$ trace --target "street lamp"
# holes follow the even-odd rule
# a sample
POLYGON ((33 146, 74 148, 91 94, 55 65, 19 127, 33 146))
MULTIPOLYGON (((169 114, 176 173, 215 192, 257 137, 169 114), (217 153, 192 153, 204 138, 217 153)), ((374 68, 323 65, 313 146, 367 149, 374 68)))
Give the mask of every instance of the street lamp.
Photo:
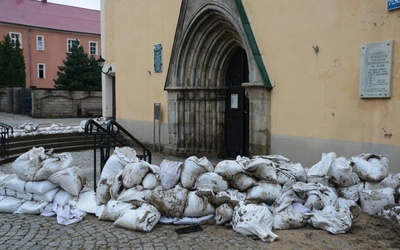
POLYGON ((101 66, 101 72, 104 74, 108 74, 112 69, 112 67, 110 66, 107 71, 108 72, 103 72, 102 69, 104 65, 106 60, 100 55, 100 56, 97 61, 98 64, 100 68, 101 66))

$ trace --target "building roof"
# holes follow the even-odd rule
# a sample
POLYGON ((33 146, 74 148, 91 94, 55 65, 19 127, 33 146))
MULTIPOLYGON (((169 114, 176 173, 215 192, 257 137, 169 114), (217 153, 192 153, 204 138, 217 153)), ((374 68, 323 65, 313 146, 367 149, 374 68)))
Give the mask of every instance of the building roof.
POLYGON ((24 25, 34 27, 46 28, 51 29, 84 33, 97 34, 101 34, 100 21, 100 11, 82 8, 50 3, 46 1, 30 0, 0 0, 0 22, 12 24, 24 25))

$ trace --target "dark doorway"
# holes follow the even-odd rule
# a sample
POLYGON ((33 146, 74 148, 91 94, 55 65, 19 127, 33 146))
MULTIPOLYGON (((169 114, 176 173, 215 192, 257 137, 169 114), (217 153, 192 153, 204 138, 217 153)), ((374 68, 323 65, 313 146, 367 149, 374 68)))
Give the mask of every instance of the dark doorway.
POLYGON ((249 152, 249 101, 245 94, 244 87, 241 87, 242 83, 249 81, 249 71, 246 53, 242 48, 238 48, 229 65, 226 78, 227 80, 226 85, 228 89, 227 90, 225 122, 225 142, 227 153, 227 157, 235 157, 239 155, 244 156, 248 156, 249 152))

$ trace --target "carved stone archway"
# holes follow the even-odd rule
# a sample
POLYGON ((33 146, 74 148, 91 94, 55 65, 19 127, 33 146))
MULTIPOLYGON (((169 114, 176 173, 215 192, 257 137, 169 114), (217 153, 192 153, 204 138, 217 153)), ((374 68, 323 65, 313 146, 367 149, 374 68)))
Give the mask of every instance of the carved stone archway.
POLYGON ((194 1, 184 0, 181 7, 165 88, 168 93, 169 144, 164 147, 164 151, 177 155, 194 155, 199 154, 225 156, 224 134, 226 87, 226 74, 231 60, 238 48, 244 49, 248 57, 249 82, 260 82, 261 78, 243 29, 239 14, 234 0, 222 0, 218 1, 208 0, 198 0, 194 1))

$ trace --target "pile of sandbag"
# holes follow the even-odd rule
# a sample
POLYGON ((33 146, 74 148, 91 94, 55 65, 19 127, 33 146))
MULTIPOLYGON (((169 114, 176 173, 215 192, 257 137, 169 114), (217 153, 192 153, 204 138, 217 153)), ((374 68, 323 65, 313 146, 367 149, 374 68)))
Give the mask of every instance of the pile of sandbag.
POLYGON ((213 217, 218 225, 229 223, 236 232, 247 235, 257 235, 260 239, 270 242, 279 237, 271 230, 299 228, 308 223, 317 228, 323 229, 334 234, 345 233, 351 228, 352 220, 351 207, 359 207, 368 214, 376 214, 387 205, 394 204, 400 190, 400 174, 392 174, 388 172, 388 161, 385 157, 374 154, 363 154, 350 158, 338 157, 333 152, 322 155, 321 161, 309 168, 304 168, 298 163, 293 163, 288 159, 280 155, 256 156, 252 158, 238 156, 235 160, 224 160, 215 165, 205 157, 199 158, 192 156, 181 162, 164 160, 159 167, 124 154, 130 151, 124 147, 125 153, 118 150, 107 162, 92 199, 96 202, 97 207, 92 207, 91 211, 101 219, 115 221, 115 225, 135 230, 150 231, 157 223, 194 224, 213 217), (142 225, 134 225, 133 221, 140 221, 142 225), (128 210, 130 215, 123 216, 128 210), (130 221, 121 223, 125 219, 130 221))
POLYGON ((73 160, 71 154, 67 153, 62 153, 58 154, 50 152, 45 152, 44 147, 34 148, 18 157, 12 164, 12 174, 5 174, 0 171, 0 212, 8 213, 41 214, 50 203, 60 206, 68 205, 70 200, 79 195, 86 181, 86 179, 79 167, 72 166, 73 160))
POLYGON ((10 134, 10 137, 15 137, 32 136, 44 134, 50 134, 71 133, 78 132, 82 133, 84 132, 84 128, 86 121, 82 121, 80 125, 81 126, 66 126, 61 123, 54 123, 49 126, 39 126, 38 124, 30 123, 25 123, 14 127, 13 130, 13 134, 10 134))

